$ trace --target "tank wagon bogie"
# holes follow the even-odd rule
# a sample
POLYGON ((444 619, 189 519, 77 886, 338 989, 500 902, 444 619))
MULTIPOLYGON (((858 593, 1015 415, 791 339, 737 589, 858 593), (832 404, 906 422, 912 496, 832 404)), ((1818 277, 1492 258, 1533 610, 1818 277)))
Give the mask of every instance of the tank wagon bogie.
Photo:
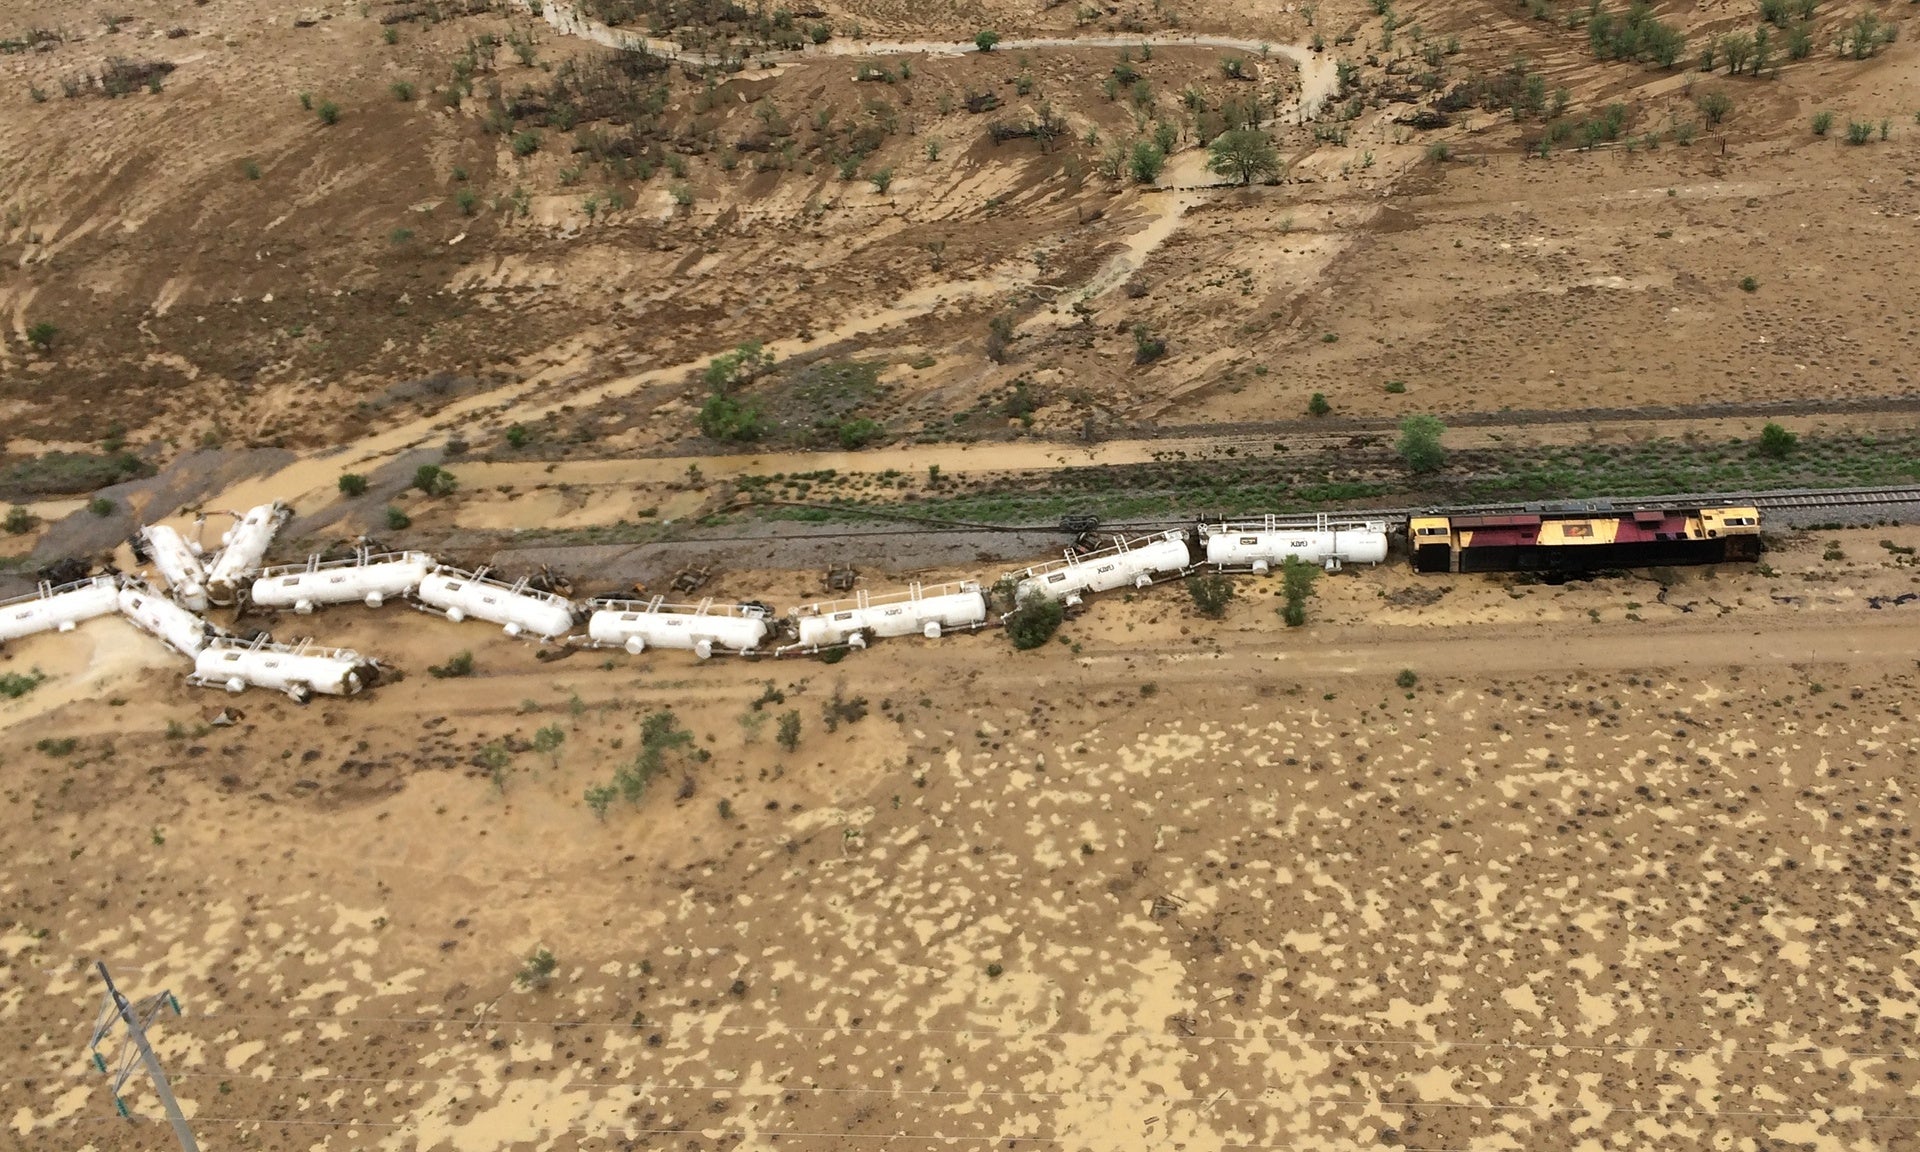
POLYGON ((255 605, 292 610, 300 614, 312 613, 317 607, 359 602, 376 609, 388 600, 413 594, 436 565, 428 553, 414 551, 374 554, 363 551, 351 559, 323 562, 315 555, 305 564, 265 568, 252 584, 251 600, 255 605))
POLYGON ((572 601, 555 594, 530 588, 525 578, 511 585, 487 577, 485 568, 472 573, 441 565, 425 576, 420 583, 416 598, 425 609, 435 611, 456 624, 469 618, 500 625, 511 636, 531 635, 548 641, 565 636, 575 624, 572 601))
POLYGON ((68 632, 82 622, 119 611, 119 584, 113 577, 101 576, 57 587, 42 583, 35 592, 0 603, 0 643, 47 631, 68 632))
POLYGON ((874 597, 862 590, 851 598, 817 603, 791 610, 796 627, 796 643, 775 650, 775 656, 797 649, 810 652, 841 646, 865 648, 870 638, 892 638, 918 634, 933 640, 954 629, 976 629, 985 625, 988 615, 986 598, 978 582, 963 581, 926 588, 916 582, 904 591, 874 597))
POLYGON ((358 694, 372 678, 370 663, 353 650, 316 647, 307 641, 291 645, 262 640, 250 641, 224 637, 213 639, 195 658, 195 671, 187 678, 190 684, 238 693, 254 686, 283 692, 297 702, 306 702, 314 693, 342 696, 358 694))
POLYGON ((208 567, 206 581, 206 596, 213 604, 230 605, 236 601, 240 590, 258 570, 276 533, 291 517, 291 510, 283 503, 276 501, 249 509, 223 537, 224 547, 208 567))
POLYGON ((1334 572, 1347 563, 1379 564, 1387 557, 1389 528, 1387 521, 1379 518, 1338 518, 1322 514, 1309 518, 1285 518, 1268 516, 1259 521, 1232 522, 1201 526, 1207 563, 1220 572, 1265 573, 1289 560, 1313 564, 1334 572))
POLYGON ((1152 535, 1117 541, 1109 547, 1081 555, 1067 552, 1063 559, 1009 574, 1016 581, 1014 595, 1016 605, 1036 595, 1062 600, 1069 606, 1078 605, 1084 593, 1108 591, 1124 587, 1144 588, 1152 584, 1156 576, 1185 574, 1193 565, 1185 529, 1176 529, 1152 535))
POLYGON ((118 591, 118 609, 134 625, 154 636, 183 656, 194 658, 204 649, 215 632, 213 626, 203 619, 159 594, 143 582, 131 580, 118 591))
POLYGON ((602 648, 621 648, 632 655, 638 655, 649 647, 692 651, 703 660, 720 651, 751 656, 772 632, 771 613, 760 605, 715 605, 711 597, 696 604, 667 604, 662 596, 646 601, 605 598, 589 601, 587 645, 602 648))
POLYGON ((1408 525, 1409 549, 1415 571, 1465 573, 1499 571, 1534 571, 1555 575, 1590 572, 1602 569, 1713 563, 1757 559, 1762 546, 1759 511, 1751 506, 1689 509, 1649 509, 1615 512, 1598 505, 1580 509, 1463 515, 1432 514, 1412 517, 1408 525))
POLYGON ((171 526, 156 524, 141 529, 137 536, 152 564, 166 583, 168 594, 180 605, 193 611, 206 611, 209 605, 206 585, 207 573, 203 557, 171 526))

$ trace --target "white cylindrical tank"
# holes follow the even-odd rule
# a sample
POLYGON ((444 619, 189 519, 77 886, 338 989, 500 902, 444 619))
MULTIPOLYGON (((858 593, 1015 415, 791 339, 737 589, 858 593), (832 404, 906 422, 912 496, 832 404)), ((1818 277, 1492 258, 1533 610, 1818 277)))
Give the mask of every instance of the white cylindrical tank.
POLYGON ((313 557, 306 565, 274 567, 264 570, 252 585, 251 599, 256 605, 292 610, 304 614, 321 606, 361 602, 376 608, 389 599, 403 597, 418 588, 436 563, 428 553, 410 552, 360 555, 350 560, 322 563, 313 557))
POLYGON ((45 631, 70 631, 80 622, 117 611, 119 604, 118 582, 112 577, 102 576, 56 588, 43 584, 35 593, 0 603, 0 643, 45 631))
POLYGON ((1264 572, 1290 558, 1336 570, 1346 563, 1378 564, 1386 558, 1388 547, 1388 524, 1379 520, 1340 521, 1321 515, 1312 520, 1285 521, 1271 516, 1259 522, 1229 523, 1204 528, 1207 562, 1216 568, 1264 572))
POLYGON ((183 655, 193 657, 206 647, 211 629, 207 622, 159 594, 143 583, 129 583, 118 592, 119 610, 133 624, 156 637, 183 655))
POLYGON ((649 647, 693 651, 704 660, 718 650, 746 655, 755 651, 767 638, 771 629, 765 609, 751 605, 724 605, 716 608, 710 599, 694 605, 664 603, 662 597, 647 602, 611 599, 593 601, 588 624, 588 639, 594 647, 621 647, 635 656, 649 647))
POLYGON ((140 534, 150 562, 166 583, 168 592, 178 603, 192 611, 205 611, 209 604, 206 587, 207 574, 203 560, 174 528, 157 524, 141 528, 140 534))
POLYGON ((916 584, 906 591, 876 598, 862 595, 853 599, 822 603, 794 610, 798 626, 798 648, 814 649, 850 644, 863 645, 866 639, 920 635, 937 639, 944 631, 981 626, 987 618, 987 602, 977 582, 961 582, 927 590, 916 584))
POLYGON ((1185 530, 1177 530, 1124 542, 1083 556, 1068 555, 1061 561, 1016 573, 1015 601, 1020 604, 1035 594, 1077 603, 1080 594, 1149 585, 1157 574, 1184 572, 1191 564, 1185 530))
POLYGON ((258 570, 277 531, 291 517, 291 510, 283 503, 277 501, 251 508, 224 536, 224 547, 208 568, 207 595, 214 604, 233 604, 240 589, 258 570))
POLYGON ((284 692, 297 701, 304 701, 315 693, 344 696, 358 693, 365 686, 367 661, 352 650, 319 648, 306 643, 291 645, 224 637, 214 639, 195 658, 195 670, 188 681, 198 686, 219 688, 236 693, 253 686, 284 692))
POLYGON ((417 595, 419 602, 455 622, 471 618, 501 625, 510 636, 529 634, 550 640, 567 634, 574 622, 572 602, 555 594, 529 589, 524 580, 512 585, 486 578, 483 572, 471 573, 444 566, 435 569, 421 580, 417 595))

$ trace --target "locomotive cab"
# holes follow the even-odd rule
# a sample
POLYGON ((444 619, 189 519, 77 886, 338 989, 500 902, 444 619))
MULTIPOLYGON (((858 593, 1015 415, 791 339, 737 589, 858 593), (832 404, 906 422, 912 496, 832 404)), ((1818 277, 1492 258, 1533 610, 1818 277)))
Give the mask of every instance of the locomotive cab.
POLYGON ((1450 571, 1452 567, 1452 532, 1450 521, 1445 517, 1416 517, 1411 518, 1408 526, 1409 548, 1414 570, 1425 573, 1450 571))

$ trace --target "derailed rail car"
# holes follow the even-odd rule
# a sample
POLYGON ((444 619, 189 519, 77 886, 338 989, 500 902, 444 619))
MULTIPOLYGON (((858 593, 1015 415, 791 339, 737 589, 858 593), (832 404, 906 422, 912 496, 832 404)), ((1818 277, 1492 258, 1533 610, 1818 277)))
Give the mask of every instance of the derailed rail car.
POLYGON ((1751 505, 1692 509, 1652 509, 1616 512, 1590 509, 1480 515, 1431 515, 1411 517, 1408 524, 1409 551, 1415 571, 1460 573, 1510 571, 1574 574, 1604 569, 1703 564, 1757 559, 1762 547, 1759 511, 1751 505))

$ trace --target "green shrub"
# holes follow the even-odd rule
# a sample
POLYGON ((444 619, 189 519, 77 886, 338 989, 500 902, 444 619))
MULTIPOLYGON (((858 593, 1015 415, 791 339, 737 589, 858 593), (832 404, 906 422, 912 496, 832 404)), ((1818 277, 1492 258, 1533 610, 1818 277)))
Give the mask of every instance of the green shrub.
POLYGON ((46 321, 38 321, 26 329, 26 337, 30 345, 42 353, 49 352, 59 330, 55 325, 46 321))
POLYGON ((557 967, 557 960, 548 949, 541 947, 531 954, 525 964, 515 977, 516 984, 535 990, 543 989, 548 986, 557 967))
POLYGON ((1300 627, 1306 622, 1306 601, 1311 596, 1319 571, 1316 566, 1293 557, 1288 557, 1283 564, 1282 573, 1285 604, 1280 613, 1288 627, 1300 627))
POLYGON ((1165 341, 1159 338, 1143 323, 1136 323, 1132 330, 1136 345, 1135 364, 1140 365, 1149 364, 1163 357, 1167 350, 1165 341))
POLYGON ((1315 392, 1311 396, 1307 406, 1308 413, 1316 417, 1322 417, 1331 413, 1332 407, 1322 392, 1315 392))
POLYGON ((739 400, 721 393, 715 393, 708 398, 699 415, 699 426, 703 435, 715 440, 733 442, 742 442, 760 439, 767 431, 767 423, 757 404, 750 400, 739 400))
POLYGON ((18 505, 11 507, 5 518, 4 527, 9 534, 22 535, 34 530, 40 520, 28 509, 18 505))
POLYGON ((477 193, 470 187, 462 187, 455 192, 455 203, 463 215, 471 216, 474 212, 478 199, 477 193))
POLYGON ((1404 394, 1406 391, 1406 385, 1404 381, 1396 380, 1392 380, 1385 383, 1385 391, 1390 394, 1404 394))
POLYGON ((977 33, 974 40, 977 49, 983 53, 992 52, 1001 38, 998 33, 990 29, 985 29, 977 33))
POLYGON ((1229 606, 1235 595, 1234 583, 1224 575, 1216 573, 1188 577, 1186 587, 1197 611, 1205 617, 1218 620, 1224 617, 1229 606))
POLYGON ((1445 463, 1445 451, 1441 441, 1446 427, 1439 419, 1430 415, 1410 415, 1402 419, 1400 426, 1401 435, 1395 450, 1408 468, 1416 474, 1437 471, 1445 463))
POLYGON ((449 658, 445 664, 429 666, 428 671, 431 677, 441 679, 470 677, 474 671, 474 658, 470 651, 463 650, 449 658))
POLYGON ((256 161, 249 159, 242 164, 243 176, 250 181, 256 181, 262 178, 262 170, 256 161))
POLYGON ((113 515, 117 509, 117 504, 110 498, 103 496, 96 496, 88 503, 88 510, 97 517, 104 518, 113 515))
POLYGON ((457 479, 452 473, 438 465, 424 464, 417 468, 412 481, 413 487, 432 497, 443 497, 452 493, 457 486, 457 479))
POLYGON ((540 139, 538 133, 531 130, 526 130, 518 133, 512 137, 510 147, 514 156, 522 158, 529 156, 538 150, 540 146, 540 139))
POLYGON ((1798 435, 1786 429, 1778 423, 1770 422, 1764 426, 1759 438, 1759 450, 1763 455, 1777 459, 1783 458, 1791 454, 1797 446, 1798 435))
POLYGON ((1144 185, 1154 183, 1164 168, 1166 157, 1164 150, 1151 140, 1142 139, 1134 142, 1128 155, 1127 164, 1128 172, 1135 183, 1144 185))
POLYGON ((878 193, 886 194, 890 187, 893 176, 893 169, 889 167, 883 167, 870 174, 868 178, 878 193))
POLYGON ((367 492, 369 484, 368 480, 364 475, 351 473, 341 474, 338 480, 338 489, 341 494, 350 498, 358 498, 367 492))
POLYGON ((337 124, 341 115, 339 106, 330 100, 322 100, 318 105, 315 110, 319 118, 324 125, 331 126, 337 124))
POLYGON ((776 742, 790 754, 796 749, 801 734, 802 722, 800 714, 793 709, 781 714, 777 722, 776 742))
POLYGON ((0 695, 10 699, 18 699, 39 686, 47 677, 37 669, 25 674, 10 672, 0 674, 0 695))
POLYGON ((510 448, 518 449, 524 447, 530 440, 530 433, 524 425, 517 423, 508 427, 503 435, 510 448))
POLYGON ((410 527, 412 522, 410 516, 399 507, 390 505, 385 509, 384 516, 386 526, 389 530, 398 531, 410 527))
POLYGON ((1757 279, 1750 275, 1742 278, 1738 285, 1743 292, 1752 293, 1757 291, 1758 285, 1757 279))
POLYGON ((1016 650, 1030 650, 1044 645, 1052 638, 1064 619, 1064 605, 1058 600, 1036 593, 1011 613, 1005 622, 1008 634, 1016 650))
POLYGON ((1411 690, 1418 683, 1418 675, 1410 669, 1403 669, 1396 677, 1395 683, 1403 690, 1411 690))
POLYGON ((880 424, 870 419, 862 417, 846 421, 840 425, 837 434, 840 445, 847 450, 856 450, 864 447, 880 437, 884 431, 880 424))
POLYGON ((1730 96, 1720 91, 1714 91, 1705 94, 1699 98, 1697 105, 1705 118, 1709 126, 1715 126, 1721 123, 1732 110, 1733 102, 1730 96))
POLYGON ((395 81, 390 86, 390 91, 398 102, 409 103, 415 99, 415 87, 408 81, 395 81))
POLYGON ((1874 126, 1869 122, 1850 121, 1847 126, 1847 142, 1852 145, 1863 145, 1871 140, 1874 126))
POLYGON ((1833 121, 1833 115, 1831 111, 1822 110, 1815 114, 1812 121, 1812 130, 1815 136, 1826 136, 1833 121))

